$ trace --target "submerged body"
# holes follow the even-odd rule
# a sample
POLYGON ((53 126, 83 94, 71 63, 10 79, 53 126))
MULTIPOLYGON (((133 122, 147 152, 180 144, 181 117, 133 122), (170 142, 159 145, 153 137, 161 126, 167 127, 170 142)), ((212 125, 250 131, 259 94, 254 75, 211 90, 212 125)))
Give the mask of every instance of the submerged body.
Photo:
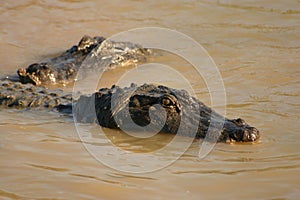
POLYGON ((143 130, 143 127, 149 130, 148 124, 151 124, 150 130, 158 130, 165 133, 179 134, 197 138, 205 138, 210 127, 212 132, 216 131, 217 141, 222 141, 253 142, 259 139, 260 135, 257 129, 249 125, 242 119, 235 119, 231 120, 223 117, 197 99, 191 96, 184 90, 179 90, 160 85, 146 84, 139 86, 131 83, 131 86, 123 88, 116 86, 109 88, 103 88, 89 97, 85 96, 81 96, 74 106, 75 117, 80 121, 90 115, 88 121, 93 120, 93 115, 101 126, 112 128, 131 129, 143 130), (87 105, 93 106, 87 109, 87 105))
POLYGON ((36 63, 32 64, 25 69, 23 68, 18 69, 17 73, 21 83, 31 83, 35 85, 48 85, 61 84, 65 85, 72 82, 77 78, 77 74, 81 66, 85 71, 90 70, 98 72, 103 71, 110 67, 129 65, 145 61, 147 56, 150 54, 150 50, 143 48, 139 45, 127 42, 116 42, 107 40, 103 37, 97 36, 96 37, 84 36, 77 45, 75 45, 62 54, 58 56, 40 63, 36 63))
POLYGON ((28 84, 24 85, 17 83, 6 81, 0 84, 0 107, 27 108, 31 107, 40 108, 53 108, 63 113, 73 113, 77 121, 86 122, 97 122, 99 125, 110 128, 120 128, 128 119, 132 119, 135 124, 139 127, 144 127, 151 123, 155 127, 162 127, 160 131, 166 133, 178 134, 198 138, 205 138, 209 127, 214 131, 218 131, 218 141, 252 142, 258 140, 260 136, 257 129, 249 125, 243 119, 235 119, 231 120, 223 117, 197 99, 189 95, 186 91, 173 89, 165 86, 158 86, 151 84, 146 84, 139 86, 133 84, 129 87, 121 88, 114 86, 111 88, 102 88, 97 92, 89 96, 82 96, 72 104, 72 93, 64 93, 60 90, 46 90, 45 88, 28 84), (215 125, 211 124, 212 120, 218 123, 225 123, 221 129, 215 125), (196 126, 196 132, 191 134, 190 129, 196 126), (150 118, 149 111, 154 113, 150 118), (183 116, 188 117, 183 121, 183 116), (164 108, 163 112, 160 108, 164 108))
POLYGON ((129 128, 141 130, 144 128, 156 129, 161 132, 183 135, 198 138, 202 138, 206 137, 209 130, 217 135, 217 141, 224 141, 253 142, 260 138, 259 130, 249 125, 243 119, 227 119, 217 113, 197 99, 191 96, 185 90, 178 90, 164 86, 159 86, 151 84, 146 84, 139 86, 133 84, 128 87, 122 88, 115 86, 111 88, 102 88, 97 92, 89 96, 82 96, 78 99, 72 99, 72 93, 65 93, 60 89, 52 90, 44 88, 43 85, 48 85, 60 83, 66 84, 74 81, 80 67, 86 67, 91 68, 97 71, 104 70, 108 67, 124 65, 141 62, 146 59, 150 51, 138 45, 126 42, 115 42, 107 41, 102 37, 94 37, 84 36, 78 44, 74 46, 63 54, 57 57, 51 59, 47 62, 31 64, 27 69, 18 69, 19 82, 14 82, 7 80, 0 82, 0 107, 26 108, 30 107, 43 108, 54 108, 60 112, 69 113, 73 113, 76 121, 95 122, 102 126, 110 128, 129 128), (84 63, 86 59, 90 62, 84 63))

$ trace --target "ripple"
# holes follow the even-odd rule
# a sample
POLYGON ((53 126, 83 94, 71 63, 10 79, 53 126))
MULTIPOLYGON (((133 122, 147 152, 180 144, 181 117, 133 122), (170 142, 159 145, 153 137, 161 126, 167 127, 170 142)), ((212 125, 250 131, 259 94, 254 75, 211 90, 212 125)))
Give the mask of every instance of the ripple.
POLYGON ((278 166, 262 168, 247 169, 233 170, 199 170, 181 171, 174 171, 171 173, 176 174, 214 174, 231 175, 235 175, 244 173, 257 172, 271 171, 284 170, 295 169, 300 167, 300 165, 290 165, 286 166, 282 165, 284 166, 278 166))
POLYGON ((26 164, 29 166, 31 166, 36 168, 48 170, 52 171, 61 172, 66 172, 70 170, 65 168, 52 167, 44 165, 30 164, 26 164))
POLYGON ((237 9, 247 10, 250 11, 263 12, 267 12, 283 14, 300 14, 300 12, 299 10, 295 10, 291 9, 283 10, 272 8, 267 8, 260 6, 261 7, 254 6, 250 6, 242 5, 226 4, 227 3, 218 2, 218 5, 222 7, 237 9))
POLYGON ((242 103, 238 104, 240 103, 231 104, 227 104, 227 107, 230 108, 239 108, 251 106, 255 105, 255 102, 251 103, 242 103))
POLYGON ((275 26, 260 24, 251 24, 229 23, 216 23, 214 24, 210 24, 210 25, 215 27, 216 28, 236 28, 252 30, 260 30, 264 32, 283 32, 297 30, 297 27, 293 26, 275 26))
POLYGON ((115 173, 111 173, 107 174, 108 176, 122 178, 132 178, 136 179, 151 180, 158 180, 156 179, 151 177, 139 176, 131 175, 127 174, 115 173))
POLYGON ((25 199, 25 198, 15 194, 11 192, 3 191, 5 190, 0 190, 0 196, 3 197, 9 198, 12 199, 25 199))
POLYGON ((99 181, 106 183, 117 185, 119 185, 123 187, 127 187, 136 188, 136 185, 124 183, 117 181, 109 180, 101 178, 95 176, 82 174, 74 173, 69 173, 69 175, 83 178, 91 179, 99 181))

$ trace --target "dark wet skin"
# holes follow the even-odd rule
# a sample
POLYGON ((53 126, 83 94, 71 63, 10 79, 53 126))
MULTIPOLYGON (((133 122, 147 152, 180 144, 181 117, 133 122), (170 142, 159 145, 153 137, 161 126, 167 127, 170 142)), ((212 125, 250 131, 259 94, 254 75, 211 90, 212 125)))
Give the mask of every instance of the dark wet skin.
POLYGON ((52 58, 40 63, 36 63, 32 64, 25 69, 23 68, 18 69, 17 73, 21 83, 31 83, 35 85, 50 85, 61 84, 65 85, 73 82, 80 67, 84 64, 88 64, 90 69, 89 70, 101 71, 111 67, 121 66, 133 64, 145 61, 147 56, 150 54, 150 51, 138 45, 126 42, 116 42, 105 40, 105 37, 95 36, 97 37, 84 36, 77 45, 75 45, 59 56, 52 58))
POLYGON ((72 100, 72 94, 68 93, 64 93, 61 89, 50 90, 43 87, 38 87, 31 84, 21 84, 20 82, 4 81, 0 81, 0 107, 5 108, 15 108, 19 109, 30 108, 56 108, 58 105, 70 103, 72 100))
POLYGON ((257 141, 260 137, 259 131, 256 128, 249 125, 242 119, 228 119, 223 117, 197 99, 189 95, 186 91, 173 89, 165 86, 158 86, 150 84, 146 84, 139 86, 132 84, 130 87, 122 88, 115 86, 111 88, 103 88, 90 97, 86 97, 82 96, 77 103, 77 107, 81 107, 81 105, 86 105, 90 101, 95 101, 95 107, 98 123, 102 126, 112 128, 120 128, 120 124, 124 123, 130 117, 138 126, 147 126, 153 119, 152 124, 160 125, 164 123, 161 132, 176 134, 198 138, 205 138, 209 127, 214 131, 218 131, 218 137, 217 141, 222 142, 252 142, 257 141), (218 123, 224 120, 224 124, 223 128, 209 123, 214 120, 218 123), (166 113, 166 119, 158 109, 155 108, 160 105, 166 113), (154 115, 150 120, 149 111, 153 111, 154 115), (126 112, 126 104, 129 104, 129 112, 126 112), (182 115, 187 118, 181 123, 182 115), (196 131, 193 133, 189 132, 192 128, 196 131), (179 126, 180 124, 180 132, 178 133, 179 126), (111 105, 115 105, 112 110, 111 105))
MULTIPOLYGON (((103 88, 90 96, 81 96, 74 104, 73 111, 77 121, 96 122, 105 127, 112 128, 123 128, 121 126, 126 123, 126 119, 131 119, 139 127, 145 127, 151 123, 154 129, 156 125, 161 128, 160 132, 176 134, 198 138, 205 138, 210 130, 219 142, 252 142, 257 141, 260 137, 259 131, 255 128, 246 123, 243 119, 227 119, 220 115, 197 99, 189 95, 187 91, 173 89, 168 87, 149 84, 138 86, 133 83, 130 87, 122 88, 115 86, 111 88, 103 88), (85 105, 92 105, 92 108, 86 108, 85 105), (112 104, 116 106, 111 110, 112 104), (149 110, 152 114, 150 118, 149 110), (126 112, 128 108, 130 112, 126 112)), ((103 45, 104 37, 93 37, 85 36, 79 43, 68 50, 60 56, 50 59, 46 62, 32 64, 26 69, 18 69, 19 82, 15 82, 8 80, 0 81, 0 107, 5 108, 16 108, 20 109, 33 107, 38 108, 51 108, 63 113, 72 113, 72 93, 66 93, 61 90, 46 89, 42 85, 51 85, 59 83, 69 83, 74 81, 78 68, 86 57, 93 51, 98 55, 94 61, 102 63, 94 67, 101 69, 105 67, 124 65, 127 63, 135 63, 144 61, 149 53, 149 51, 131 43, 110 43, 106 46, 103 45)))

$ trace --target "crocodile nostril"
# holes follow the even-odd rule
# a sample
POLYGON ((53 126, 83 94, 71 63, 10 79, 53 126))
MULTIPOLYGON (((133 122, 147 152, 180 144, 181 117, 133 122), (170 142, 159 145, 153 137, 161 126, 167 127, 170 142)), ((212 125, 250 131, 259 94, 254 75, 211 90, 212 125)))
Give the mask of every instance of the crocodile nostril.
POLYGON ((257 139, 257 136, 255 134, 251 133, 248 137, 249 140, 253 142, 257 139))
POLYGON ((248 140, 253 142, 257 140, 259 137, 259 132, 256 128, 252 127, 251 127, 249 131, 247 131, 248 133, 247 138, 248 140))

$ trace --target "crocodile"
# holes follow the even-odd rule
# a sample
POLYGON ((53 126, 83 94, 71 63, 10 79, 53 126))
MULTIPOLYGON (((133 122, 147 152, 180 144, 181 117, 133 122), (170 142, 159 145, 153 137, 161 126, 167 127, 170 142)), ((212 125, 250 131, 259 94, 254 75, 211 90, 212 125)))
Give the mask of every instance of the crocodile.
POLYGON ((242 119, 228 119, 223 117, 184 90, 179 90, 160 85, 146 84, 139 86, 133 84, 129 87, 121 88, 117 86, 113 86, 110 88, 103 88, 91 95, 81 95, 76 101, 72 97, 72 93, 64 92, 60 89, 46 89, 40 86, 35 86, 31 84, 22 84, 18 82, 4 81, 0 84, 0 107, 8 107, 20 109, 29 108, 45 108, 54 109, 62 113, 68 114, 75 113, 74 116, 78 122, 95 122, 104 127, 119 129, 121 124, 130 117, 139 127, 143 127, 151 123, 160 127, 162 127, 160 132, 176 134, 181 126, 180 130, 180 134, 186 136, 191 136, 197 138, 205 138, 209 127, 212 127, 212 130, 220 131, 218 135, 218 141, 228 142, 252 142, 257 141, 260 137, 260 133, 256 128, 249 125, 242 119), (218 127, 210 126, 213 120, 220 122, 224 121, 224 125, 222 129, 218 130, 218 127), (156 108, 159 104, 165 111, 166 117, 156 108), (194 135, 188 131, 196 125, 197 123, 197 129, 194 135), (187 118, 182 124, 181 121, 184 114, 187 118), (149 112, 155 113, 154 117, 150 118, 149 112), (129 112, 126 112, 128 104, 129 112), (163 126, 160 125, 164 122, 163 126))
MULTIPOLYGON (((116 129, 121 128, 127 130, 131 130, 137 128, 140 132, 145 127, 151 123, 150 130, 159 128, 161 132, 193 137, 198 138, 205 138, 210 126, 212 132, 217 132, 217 141, 238 142, 254 142, 260 138, 259 132, 256 128, 249 125, 241 118, 235 119, 229 119, 225 118, 196 98, 192 96, 185 90, 180 90, 161 85, 148 84, 140 85, 132 84, 128 87, 122 88, 114 85, 110 88, 103 88, 90 96, 80 96, 73 109, 77 121, 95 121, 102 126, 116 129), (137 125, 133 125, 129 119, 131 119, 137 125), (220 124, 225 126, 220 128, 220 124), (152 115, 150 118, 150 111, 152 115)), ((214 138, 209 138, 210 141, 214 141, 214 138)), ((63 106, 58 109, 67 107, 63 106)), ((69 104, 69 111, 71 109, 69 104)))
POLYGON ((58 57, 52 58, 45 62, 32 64, 26 69, 18 69, 19 81, 15 81, 7 79, 0 81, 0 108, 15 108, 19 109, 32 108, 38 109, 43 108, 52 109, 62 113, 72 114, 76 121, 81 122, 95 122, 104 127, 119 129, 127 128, 136 129, 140 131, 148 128, 165 133, 178 134, 198 138, 205 138, 208 134, 209 130, 213 132, 217 132, 217 141, 222 142, 254 142, 259 140, 260 136, 259 130, 248 124, 241 118, 233 119, 229 119, 224 117, 184 90, 179 90, 161 85, 147 84, 141 85, 131 84, 130 86, 122 88, 114 85, 110 88, 102 88, 98 91, 89 95, 82 95, 75 100, 70 92, 65 92, 61 89, 48 89, 44 86, 62 83, 66 84, 74 82, 79 68, 87 57, 92 55, 92 67, 99 71, 100 70, 121 65, 126 65, 145 61, 152 51, 131 43, 106 41, 103 37, 94 37, 84 36, 78 44, 74 46, 58 57))
POLYGON ((18 69, 17 73, 19 77, 19 81, 22 83, 31 83, 35 85, 52 85, 59 84, 66 85, 73 82, 77 78, 77 73, 80 67, 85 67, 84 70, 93 70, 97 72, 103 71, 108 68, 112 68, 118 66, 134 64, 145 61, 147 56, 151 53, 149 49, 143 48, 139 45, 128 42, 116 42, 108 40, 100 36, 91 37, 85 34, 78 44, 73 46, 61 55, 47 60, 43 62, 30 64, 26 69, 22 68, 18 69))

